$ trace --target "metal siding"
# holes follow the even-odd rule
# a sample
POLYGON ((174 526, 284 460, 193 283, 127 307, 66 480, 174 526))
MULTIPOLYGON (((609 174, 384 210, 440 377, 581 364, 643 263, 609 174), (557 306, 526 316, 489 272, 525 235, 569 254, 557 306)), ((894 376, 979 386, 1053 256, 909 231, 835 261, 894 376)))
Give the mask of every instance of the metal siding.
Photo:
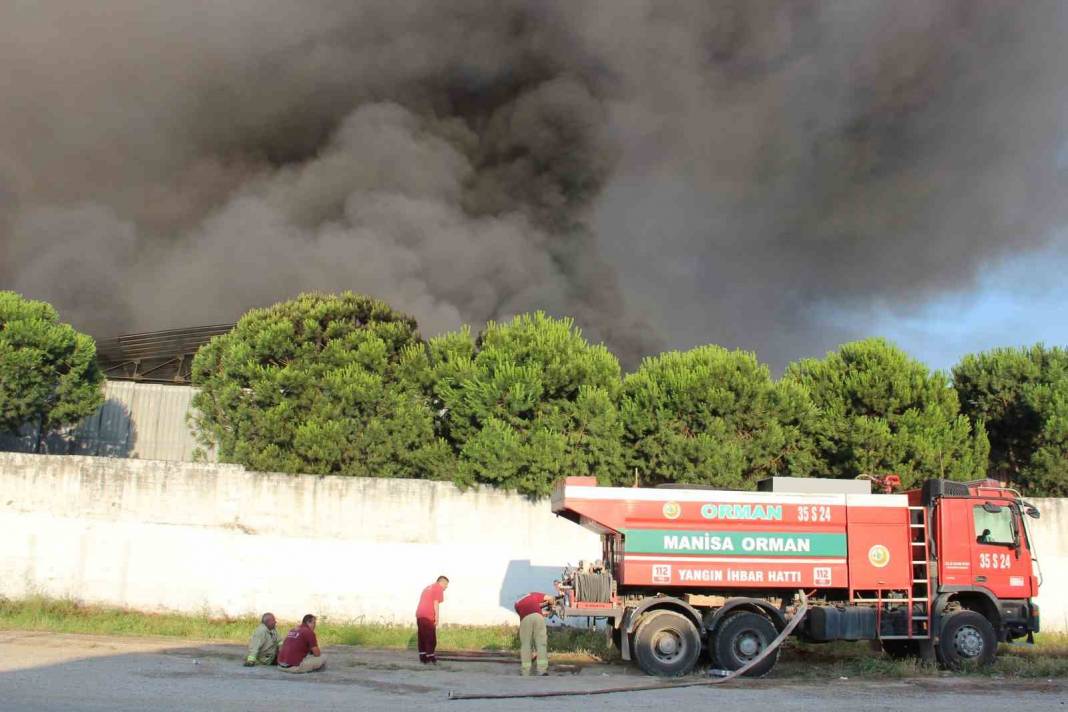
MULTIPOLYGON (((49 436, 43 444, 42 451, 52 454, 66 454, 180 461, 191 461, 198 445, 187 423, 187 417, 195 391, 194 387, 139 383, 125 381, 107 381, 104 388, 105 402, 102 408, 76 426, 49 436)), ((0 450, 32 453, 36 440, 36 427, 26 427, 18 437, 0 436, 0 450)), ((207 452, 206 460, 216 461, 213 452, 207 452)))

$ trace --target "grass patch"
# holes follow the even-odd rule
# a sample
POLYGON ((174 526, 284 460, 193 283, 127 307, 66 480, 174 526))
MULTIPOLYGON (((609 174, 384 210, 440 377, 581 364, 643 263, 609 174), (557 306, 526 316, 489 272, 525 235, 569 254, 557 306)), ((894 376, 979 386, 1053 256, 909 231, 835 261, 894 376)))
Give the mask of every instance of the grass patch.
POLYGON ((1043 678, 1068 677, 1068 634, 1060 633, 1043 633, 1035 636, 1035 646, 1002 645, 999 650, 999 656, 994 666, 986 674, 1001 674, 1008 677, 1029 678, 1043 678))
POLYGON ((894 660, 872 646, 869 642, 814 644, 792 641, 785 647, 774 673, 775 677, 815 677, 880 678, 885 679, 927 677, 935 677, 949 674, 999 678, 1040 679, 1068 677, 1068 634, 1049 633, 1038 635, 1034 646, 1001 645, 994 665, 987 668, 974 668, 950 674, 934 665, 924 663, 916 659, 894 660))
MULTIPOLYGON (((245 643, 259 622, 258 617, 217 617, 182 614, 150 614, 112 607, 84 605, 72 600, 41 597, 32 597, 16 600, 0 598, 0 630, 25 630, 106 635, 157 636, 245 643)), ((323 645, 341 644, 375 648, 414 649, 418 647, 415 626, 341 621, 335 621, 323 616, 316 627, 317 636, 323 645)), ((444 625, 438 628, 438 644, 440 650, 490 651, 519 650, 518 626, 466 626, 444 625)), ((611 655, 611 647, 603 633, 581 629, 550 629, 549 648, 553 652, 587 654, 604 659, 611 655)), ((278 628, 284 631, 296 625, 296 621, 279 620, 278 628)))

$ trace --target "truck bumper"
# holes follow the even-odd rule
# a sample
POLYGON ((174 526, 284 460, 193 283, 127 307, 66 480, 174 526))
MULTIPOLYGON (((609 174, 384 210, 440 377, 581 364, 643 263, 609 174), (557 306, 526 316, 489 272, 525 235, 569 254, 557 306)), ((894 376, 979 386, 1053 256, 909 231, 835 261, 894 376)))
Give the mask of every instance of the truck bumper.
POLYGON ((1040 617, 1039 606, 1031 600, 1026 599, 1018 600, 1001 600, 1000 605, 1000 610, 1004 633, 1007 640, 1011 640, 1039 632, 1040 626, 1040 617))

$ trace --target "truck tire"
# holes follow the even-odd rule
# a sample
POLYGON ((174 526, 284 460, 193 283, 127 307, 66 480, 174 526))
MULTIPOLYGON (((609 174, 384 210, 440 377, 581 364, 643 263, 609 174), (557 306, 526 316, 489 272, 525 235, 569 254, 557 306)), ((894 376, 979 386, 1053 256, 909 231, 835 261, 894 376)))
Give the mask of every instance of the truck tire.
POLYGON ((991 623, 980 613, 968 610, 959 610, 943 618, 937 653, 938 659, 942 666, 951 670, 959 670, 968 665, 985 666, 990 665, 995 659, 997 647, 997 636, 991 623))
POLYGON ((637 629, 633 640, 634 648, 632 652, 640 668, 647 674, 664 677, 673 677, 687 674, 693 670, 701 651, 700 636, 696 627, 687 617, 673 611, 662 611, 655 611, 644 617, 637 629))
MULTIPOLYGON (((740 612, 729 617, 716 628, 711 646, 715 663, 719 668, 731 671, 737 670, 759 655, 774 641, 778 634, 774 625, 767 617, 751 612, 740 612)), ((777 662, 779 652, 777 648, 757 665, 745 673, 745 677, 762 677, 770 672, 777 662)))

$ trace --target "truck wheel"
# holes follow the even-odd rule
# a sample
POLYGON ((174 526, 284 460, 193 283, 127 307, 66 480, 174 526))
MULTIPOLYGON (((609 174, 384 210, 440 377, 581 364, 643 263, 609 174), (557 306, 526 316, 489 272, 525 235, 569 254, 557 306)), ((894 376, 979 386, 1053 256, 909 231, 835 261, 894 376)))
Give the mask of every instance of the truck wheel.
MULTIPOLYGON (((772 622, 764 616, 750 612, 743 612, 728 617, 715 631, 712 646, 715 662, 718 667, 731 671, 737 670, 755 658, 774 641, 778 633, 772 622)), ((758 664, 744 674, 748 677, 762 677, 772 670, 777 661, 779 652, 777 648, 758 664)))
POLYGON ((969 664, 980 666, 990 665, 996 657, 997 639, 993 626, 985 617, 975 611, 961 610, 946 616, 943 620, 937 653, 939 662, 947 669, 958 670, 969 664))
POLYGON ((700 636, 692 621, 680 614, 672 611, 656 611, 647 616, 640 624, 634 636, 634 654, 640 668, 647 674, 665 677, 673 677, 687 674, 694 668, 701 650, 700 636))

